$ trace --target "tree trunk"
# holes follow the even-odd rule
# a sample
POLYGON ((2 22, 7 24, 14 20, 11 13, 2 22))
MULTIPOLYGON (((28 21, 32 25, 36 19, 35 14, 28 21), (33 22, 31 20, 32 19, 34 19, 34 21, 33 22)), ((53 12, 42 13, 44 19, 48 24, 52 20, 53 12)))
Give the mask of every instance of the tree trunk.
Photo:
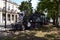
POLYGON ((58 22, 59 24, 58 19, 58 14, 59 14, 57 10, 56 17, 56 25, 55 23, 56 27, 59 27, 59 25, 58 22))
POLYGON ((56 12, 57 10, 56 17, 56 27, 60 26, 58 25, 58 21, 59 11, 59 2, 57 2, 57 5, 56 10, 57 8, 56 12))
POLYGON ((53 20, 53 25, 55 25, 55 17, 53 20))

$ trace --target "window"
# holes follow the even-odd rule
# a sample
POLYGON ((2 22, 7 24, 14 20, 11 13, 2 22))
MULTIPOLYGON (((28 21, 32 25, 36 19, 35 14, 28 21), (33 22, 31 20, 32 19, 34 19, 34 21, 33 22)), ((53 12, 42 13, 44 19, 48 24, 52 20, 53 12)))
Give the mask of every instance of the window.
POLYGON ((17 11, 18 10, 15 10, 15 14, 17 11))
POLYGON ((5 7, 3 7, 3 11, 5 11, 5 7))
POLYGON ((10 6, 8 6, 8 10, 10 10, 10 6))
POLYGON ((14 15, 12 15, 12 20, 14 20, 14 15))
POLYGON ((7 7, 8 5, 8 10, 10 10, 10 6, 11 8, 10 3, 8 3, 7 7))
POLYGON ((10 22, 10 14, 8 14, 8 19, 10 22))
POLYGON ((16 18, 15 22, 17 22, 17 15, 14 17, 16 18))
POLYGON ((15 10, 11 9, 11 13, 15 10))
POLYGON ((13 10, 14 9, 14 5, 12 5, 13 10))
POLYGON ((0 9, 0 13, 2 11, 1 7, 0 9))
POLYGON ((2 16, 2 20, 5 21, 5 14, 3 12, 2 16))

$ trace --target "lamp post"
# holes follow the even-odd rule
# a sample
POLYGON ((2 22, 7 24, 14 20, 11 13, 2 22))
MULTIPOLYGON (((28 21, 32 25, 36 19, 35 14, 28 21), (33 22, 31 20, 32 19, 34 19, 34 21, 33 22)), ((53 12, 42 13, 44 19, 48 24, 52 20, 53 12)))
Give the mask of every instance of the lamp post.
POLYGON ((6 9, 7 5, 7 0, 5 0, 5 31, 6 29, 6 11, 7 13, 6 9))

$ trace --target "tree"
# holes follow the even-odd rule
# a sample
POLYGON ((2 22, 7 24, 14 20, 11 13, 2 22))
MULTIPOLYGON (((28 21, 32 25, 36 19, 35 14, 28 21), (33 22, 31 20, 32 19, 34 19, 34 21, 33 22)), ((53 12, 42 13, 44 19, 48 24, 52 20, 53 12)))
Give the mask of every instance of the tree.
POLYGON ((19 5, 19 9, 22 11, 26 11, 27 15, 30 15, 32 12, 32 7, 31 0, 29 1, 25 1, 21 2, 21 5, 19 5))
POLYGON ((39 12, 44 12, 46 8, 47 12, 47 17, 54 19, 53 20, 53 24, 55 25, 56 20, 55 22, 56 19, 57 9, 57 5, 56 0, 53 0, 51 3, 51 0, 38 0, 41 2, 38 3, 37 10, 39 12))

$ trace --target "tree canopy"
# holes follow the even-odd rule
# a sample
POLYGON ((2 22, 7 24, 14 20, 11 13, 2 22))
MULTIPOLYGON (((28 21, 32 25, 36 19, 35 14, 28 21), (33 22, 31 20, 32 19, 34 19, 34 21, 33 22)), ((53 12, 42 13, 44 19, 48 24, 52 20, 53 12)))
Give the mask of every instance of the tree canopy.
POLYGON ((21 2, 21 6, 20 4, 19 8, 21 11, 26 11, 26 12, 29 16, 32 12, 32 7, 31 0, 27 1, 25 1, 21 2))
POLYGON ((50 1, 52 0, 38 0, 41 2, 38 3, 37 10, 39 12, 47 11, 47 16, 53 18, 57 17, 56 16, 56 11, 57 7, 56 9, 57 5, 56 0, 50 1), (46 10, 45 11, 45 9, 46 9, 46 10))

